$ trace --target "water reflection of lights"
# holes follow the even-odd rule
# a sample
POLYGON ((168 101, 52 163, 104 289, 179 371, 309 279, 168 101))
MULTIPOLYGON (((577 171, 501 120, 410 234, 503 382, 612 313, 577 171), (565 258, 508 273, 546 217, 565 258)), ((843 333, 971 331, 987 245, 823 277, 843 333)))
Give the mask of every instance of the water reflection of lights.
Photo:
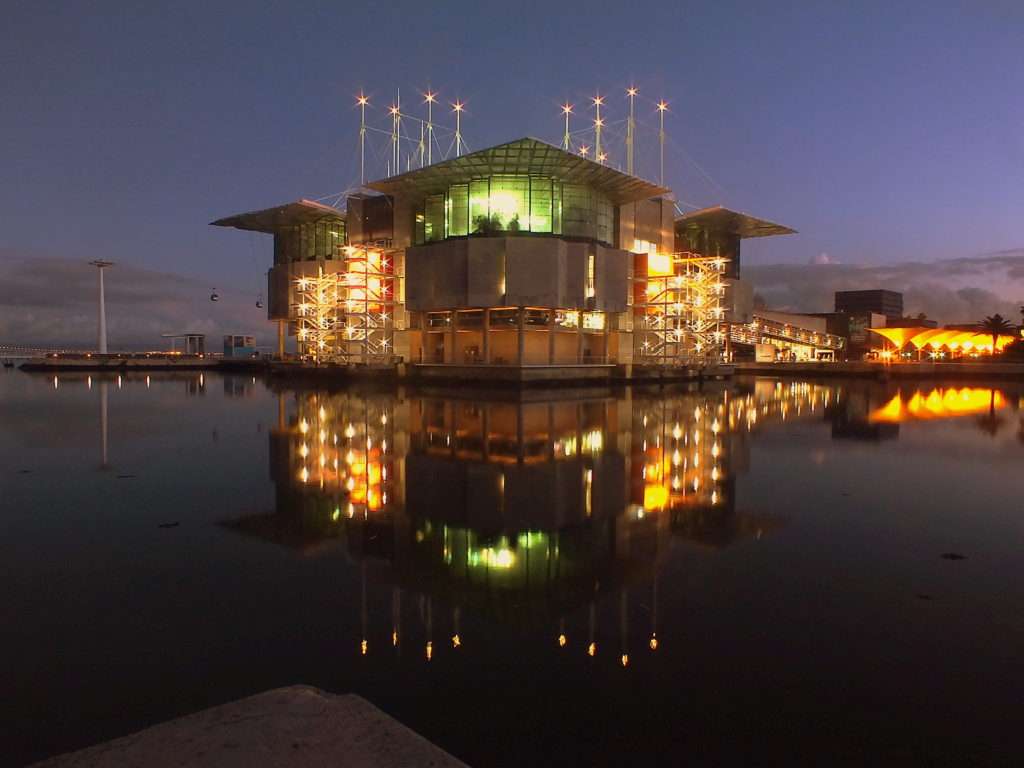
MULTIPOLYGON (((773 518, 736 512, 733 480, 744 464, 745 434, 773 422, 818 414, 836 398, 837 388, 759 382, 752 391, 636 395, 628 401, 605 396, 582 401, 558 398, 544 402, 468 401, 412 396, 298 393, 291 409, 279 404, 278 428, 271 433, 279 518, 292 509, 294 531, 285 542, 313 552, 312 542, 334 540, 359 562, 385 561, 387 570, 362 568, 362 579, 385 577, 393 592, 390 623, 363 596, 364 629, 351 640, 356 653, 369 656, 405 645, 421 649, 420 661, 473 647, 478 635, 469 627, 459 628, 459 610, 483 613, 504 623, 543 622, 551 645, 629 670, 664 644, 657 630, 657 570, 673 538, 716 550, 777 526, 773 518), (620 600, 616 633, 609 602, 620 600), (642 593, 633 612, 628 608, 634 592, 642 593)), ((237 530, 258 535, 281 535, 282 520, 235 522, 237 530)))
POLYGON ((1004 408, 1008 403, 1001 391, 988 388, 964 387, 962 388, 935 388, 925 392, 918 390, 905 399, 903 393, 897 392, 887 403, 871 412, 868 417, 869 423, 898 423, 915 420, 945 419, 968 415, 975 415, 1004 408))

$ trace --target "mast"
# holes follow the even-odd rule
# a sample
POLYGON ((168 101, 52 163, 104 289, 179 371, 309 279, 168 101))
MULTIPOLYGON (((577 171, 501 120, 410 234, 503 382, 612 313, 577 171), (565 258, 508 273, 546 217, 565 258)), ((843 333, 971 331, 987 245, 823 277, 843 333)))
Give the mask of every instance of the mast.
MULTIPOLYGON (((432 122, 432 107, 436 100, 436 93, 429 90, 424 95, 427 104, 428 114, 426 130, 427 136, 427 165, 432 164, 433 125, 432 122)), ((421 158, 421 166, 422 164, 422 156, 421 158)))
POLYGON ((635 119, 634 103, 638 90, 635 86, 631 86, 626 92, 629 100, 629 117, 627 123, 626 145, 627 165, 627 173, 633 176, 635 171, 634 164, 635 119))
POLYGON ((459 157, 462 153, 462 146, 463 144, 461 132, 461 114, 465 106, 465 103, 458 100, 452 104, 453 113, 455 113, 456 125, 456 132, 455 136, 456 140, 456 156, 459 157))
POLYGON ((392 104, 388 111, 392 117, 392 131, 391 135, 392 151, 392 155, 389 163, 390 167, 389 171, 397 175, 399 167, 398 130, 398 120, 399 108, 397 104, 392 104))
POLYGON ((564 132, 562 149, 566 151, 570 151, 570 139, 569 118, 573 111, 573 105, 567 102, 561 107, 564 118, 564 132))
POLYGON ((360 130, 359 134, 360 152, 360 184, 365 186, 365 139, 366 131, 365 110, 369 100, 361 90, 356 102, 360 108, 360 130))
POLYGON ((602 158, 601 139, 602 129, 604 124, 601 115, 601 107, 603 104, 603 97, 597 94, 592 100, 596 110, 596 116, 594 121, 595 133, 595 156, 599 162, 603 162, 602 158))
POLYGON ((659 116, 659 142, 660 164, 660 170, 659 183, 664 187, 664 147, 665 141, 664 118, 665 113, 668 108, 667 102, 661 99, 657 105, 659 116))

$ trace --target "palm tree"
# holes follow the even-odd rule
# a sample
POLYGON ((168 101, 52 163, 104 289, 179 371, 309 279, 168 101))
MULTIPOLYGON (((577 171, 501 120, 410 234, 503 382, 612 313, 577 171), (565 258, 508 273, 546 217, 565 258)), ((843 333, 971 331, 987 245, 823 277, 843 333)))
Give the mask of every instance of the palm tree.
POLYGON ((993 340, 992 350, 992 354, 995 355, 997 351, 998 336, 1009 334, 1013 329, 1012 324, 998 313, 994 315, 986 317, 980 325, 981 330, 985 331, 991 335, 993 340))

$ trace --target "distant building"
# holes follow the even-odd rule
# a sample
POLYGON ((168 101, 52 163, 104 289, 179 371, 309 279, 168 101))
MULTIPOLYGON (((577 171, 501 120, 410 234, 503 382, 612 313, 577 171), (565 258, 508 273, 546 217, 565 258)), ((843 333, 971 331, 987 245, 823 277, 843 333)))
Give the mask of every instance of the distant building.
POLYGON ((734 359, 751 359, 761 362, 781 361, 786 362, 834 361, 842 358, 846 341, 843 336, 829 331, 828 323, 824 317, 804 314, 786 313, 767 310, 754 310, 751 323, 730 325, 730 338, 734 359))
POLYGON ((903 318, 903 295, 899 292, 881 289, 866 290, 840 291, 835 293, 835 311, 853 315, 864 315, 868 313, 874 313, 883 315, 887 318, 903 318))
POLYGON ((223 338, 223 354, 225 358, 250 358, 258 355, 255 345, 255 338, 250 335, 225 335, 223 338))

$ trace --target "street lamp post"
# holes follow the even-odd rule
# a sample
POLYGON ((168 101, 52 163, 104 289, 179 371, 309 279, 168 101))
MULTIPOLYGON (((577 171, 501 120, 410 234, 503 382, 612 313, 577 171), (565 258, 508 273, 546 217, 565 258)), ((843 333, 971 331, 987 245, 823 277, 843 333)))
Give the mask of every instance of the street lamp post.
POLYGON ((98 305, 98 352, 105 355, 108 351, 107 344, 104 285, 104 277, 103 273, 104 269, 113 265, 113 262, 101 260, 95 260, 88 263, 98 268, 99 277, 98 280, 99 298, 98 305))

